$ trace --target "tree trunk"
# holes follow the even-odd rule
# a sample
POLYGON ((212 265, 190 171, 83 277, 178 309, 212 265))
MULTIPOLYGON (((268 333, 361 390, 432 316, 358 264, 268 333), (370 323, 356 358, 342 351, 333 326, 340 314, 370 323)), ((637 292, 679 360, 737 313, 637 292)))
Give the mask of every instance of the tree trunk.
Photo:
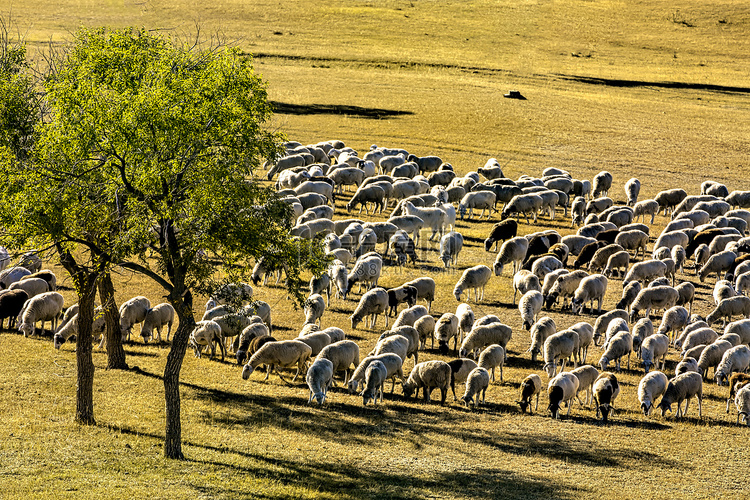
POLYGON ((105 333, 106 337, 106 346, 108 359, 107 364, 107 369, 121 369, 126 370, 129 368, 126 362, 126 357, 122 342, 119 311, 114 296, 114 286, 109 273, 104 273, 98 283, 99 298, 105 313, 106 329, 105 333))
POLYGON ((189 292, 182 297, 168 298, 175 309, 179 320, 179 325, 174 335, 168 356, 163 379, 165 392, 166 420, 164 454, 165 458, 184 459, 181 447, 181 408, 179 384, 179 378, 183 360, 185 355, 190 334, 195 324, 192 308, 192 298, 189 292))
POLYGON ((83 277, 84 271, 78 274, 79 296, 78 330, 76 342, 77 376, 76 407, 75 422, 86 425, 95 425, 93 405, 93 391, 94 369, 92 354, 92 343, 93 339, 92 330, 94 303, 96 288, 96 274, 87 274, 83 277))

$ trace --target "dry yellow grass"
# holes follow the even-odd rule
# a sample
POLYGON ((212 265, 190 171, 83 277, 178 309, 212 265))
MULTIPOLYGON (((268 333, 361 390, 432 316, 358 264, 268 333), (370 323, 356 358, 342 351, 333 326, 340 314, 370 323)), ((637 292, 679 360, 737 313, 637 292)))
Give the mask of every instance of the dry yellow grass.
MULTIPOLYGON (((361 151, 374 144, 403 147, 419 155, 438 154, 462 173, 481 167, 488 157, 497 156, 509 178, 525 173, 537 175, 548 166, 564 167, 581 179, 607 168, 614 176, 613 199, 623 201, 622 184, 633 175, 642 179, 642 199, 675 185, 695 194, 706 177, 719 180, 732 189, 746 189, 749 124, 747 117, 748 11, 731 2, 511 2, 244 2, 236 0, 212 4, 109 2, 13 2, 13 18, 35 46, 62 39, 80 24, 139 25, 186 34, 199 22, 205 34, 220 30, 252 54, 275 102, 299 106, 304 114, 277 114, 273 125, 303 143, 336 138, 361 151), (355 112, 312 114, 313 105, 352 106, 409 112, 373 120, 355 112), (501 98, 510 88, 522 90, 528 101, 501 98)), ((574 404, 570 417, 555 422, 546 417, 544 397, 536 416, 520 415, 515 402, 519 382, 529 373, 542 371, 525 353, 529 342, 511 298, 508 273, 492 278, 484 304, 473 305, 476 315, 497 314, 515 330, 504 381, 489 388, 487 406, 471 412, 449 399, 445 407, 386 397, 385 406, 362 408, 360 399, 335 388, 324 408, 308 407, 305 384, 287 385, 274 376, 265 384, 260 373, 243 382, 236 364, 186 358, 183 371, 183 427, 187 462, 165 462, 161 457, 164 411, 161 379, 168 346, 128 345, 128 362, 140 371, 104 372, 105 354, 96 350, 95 408, 97 427, 74 426, 75 355, 70 344, 55 352, 49 340, 25 339, 9 332, 0 333, 0 359, 4 360, 0 409, 6 418, 0 446, 0 475, 4 498, 142 497, 169 498, 566 498, 741 497, 746 431, 724 412, 725 389, 705 384, 704 419, 698 420, 694 401, 687 421, 639 414, 635 390, 642 371, 633 366, 619 375, 624 386, 612 424, 605 426, 594 420, 594 411, 574 404)), ((422 250, 418 267, 385 270, 380 284, 389 287, 427 273, 439 283, 433 315, 456 310, 451 292, 458 275, 439 271, 434 248, 422 250)), ((276 337, 296 337, 303 319, 279 287, 256 287, 256 296, 272 305, 276 337)), ((494 261, 481 247, 492 221, 458 224, 466 239, 459 268, 494 261)), ((359 297, 333 302, 323 324, 341 326, 368 352, 382 329, 351 331, 348 318, 359 297)), ((164 292, 139 277, 124 274, 118 281, 118 303, 138 293, 160 303, 164 292)), ((536 227, 520 226, 523 234, 547 227, 569 233, 570 219, 544 220, 536 227)), ((698 287, 700 313, 707 313, 712 282, 698 287)), ((613 279, 604 306, 611 308, 619 297, 620 281, 613 279)), ((561 329, 580 319, 556 310, 551 315, 561 329)), ((430 350, 419 359, 447 359, 430 350)), ((601 349, 592 349, 588 361, 598 361, 601 349)), ((667 222, 659 217, 652 236, 667 222)), ((671 352, 669 366, 672 370, 678 354, 671 352)), ((340 202, 335 217, 346 216, 340 202)), ((66 305, 75 299, 67 289, 66 305)))

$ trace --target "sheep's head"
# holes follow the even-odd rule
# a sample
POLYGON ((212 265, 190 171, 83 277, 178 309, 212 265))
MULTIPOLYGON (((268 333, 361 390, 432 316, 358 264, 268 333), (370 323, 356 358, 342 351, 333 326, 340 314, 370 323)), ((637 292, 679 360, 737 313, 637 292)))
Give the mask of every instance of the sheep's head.
POLYGON ((650 368, 655 364, 652 362, 644 359, 643 364, 645 371, 645 373, 648 374, 650 370, 650 368))
POLYGON ((578 314, 578 313, 583 311, 583 301, 579 299, 573 298, 571 301, 571 312, 574 314, 578 314))
POLYGON ((405 398, 411 398, 417 388, 415 384, 407 380, 407 381, 402 383, 402 387, 405 398))
POLYGON ((607 371, 608 365, 610 360, 605 356, 602 356, 599 362, 599 364, 601 371, 607 371))
POLYGON ((607 423, 609 415, 612 409, 610 405, 608 404, 603 404, 598 407, 597 413, 601 413, 603 423, 607 423))
POLYGON ((60 349, 61 345, 65 342, 65 340, 61 334, 57 333, 53 336, 54 349, 60 349))
POLYGON ((326 396, 326 393, 322 392, 316 392, 318 393, 314 393, 313 398, 317 401, 319 405, 322 405, 325 400, 326 396))
POLYGON ((461 296, 463 291, 461 288, 457 287, 455 287, 453 292, 454 296, 458 302, 461 302, 461 296))
POLYGON ((664 399, 662 399, 662 400, 657 406, 657 408, 661 408, 662 412, 662 416, 666 416, 667 411, 672 412, 671 406, 671 402, 664 401, 664 399))
POLYGON ((520 407, 522 412, 525 413, 527 409, 530 405, 530 401, 524 400, 519 400, 521 401, 516 401, 517 405, 518 403, 520 407))
POLYGON ((715 380, 718 386, 728 385, 727 384, 727 378, 726 374, 722 371, 718 371, 715 375, 715 380))
POLYGON ((555 377, 554 376, 556 370, 556 366, 554 362, 551 363, 549 363, 545 364, 544 368, 543 368, 546 372, 549 378, 555 377))
POLYGON ((243 380, 247 380, 254 370, 253 366, 249 364, 246 364, 243 369, 242 374, 242 376, 243 380))
POLYGON ((144 341, 144 344, 147 344, 152 338, 152 330, 150 329, 142 329, 141 331, 141 335, 144 341))
POLYGON ((439 344, 438 351, 441 355, 447 355, 449 351, 448 341, 444 340, 439 340, 439 344))
POLYGON ((23 334, 26 337, 31 336, 34 330, 34 326, 35 325, 31 324, 22 323, 19 327, 18 329, 19 333, 23 334))
POLYGON ((461 221, 462 219, 463 221, 466 213, 466 205, 462 204, 459 204, 458 211, 461 221))
POLYGON ((530 330, 532 325, 530 321, 528 320, 527 320, 523 322, 523 328, 528 331, 530 330))
POLYGON ((548 407, 548 410, 551 414, 551 418, 555 419, 559 418, 559 413, 560 407, 559 402, 553 402, 555 403, 550 403, 548 407))
POLYGON ((357 325, 361 322, 361 318, 357 316, 353 315, 351 316, 350 317, 351 323, 351 327, 352 329, 356 329, 357 325))
POLYGON ((653 405, 649 402, 643 402, 641 405, 642 410, 645 416, 649 415, 653 407, 653 405))
POLYGON ((549 310, 553 307, 556 302, 559 295, 558 293, 554 292, 549 294, 545 297, 545 309, 549 310))
POLYGON ((348 390, 350 394, 354 394, 358 391, 359 381, 357 380, 350 380, 348 383, 348 390))
POLYGON ((242 350, 238 350, 236 353, 236 357, 238 365, 242 365, 247 359, 247 351, 242 350))
POLYGON ((495 263, 494 266, 494 272, 496 276, 501 276, 504 266, 504 264, 500 263, 495 263))

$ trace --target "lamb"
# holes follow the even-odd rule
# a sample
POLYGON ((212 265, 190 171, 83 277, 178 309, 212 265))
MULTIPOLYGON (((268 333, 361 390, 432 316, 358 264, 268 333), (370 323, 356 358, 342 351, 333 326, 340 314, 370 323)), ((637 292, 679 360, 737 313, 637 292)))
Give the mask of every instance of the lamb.
MULTIPOLYGON (((333 371, 334 375, 339 371, 345 371, 344 381, 344 385, 347 385, 349 376, 353 371, 352 364, 356 368, 360 362, 360 355, 359 346, 354 342, 350 340, 342 340, 328 345, 322 349, 315 360, 323 358, 328 359, 333 363, 333 371)), ((331 382, 335 387, 335 380, 331 382)))
POLYGON ((504 242, 517 236, 518 225, 516 220, 512 219, 504 220, 495 224, 490 232, 489 236, 484 240, 485 250, 490 252, 493 245, 497 248, 497 242, 502 241, 504 242))
POLYGON ((310 393, 308 401, 308 405, 312 403, 314 398, 321 406, 325 400, 327 395, 327 391, 331 384, 333 379, 333 363, 327 359, 316 359, 309 368, 306 375, 306 381, 310 393))
POLYGON ((736 398, 736 393, 742 388, 750 384, 750 375, 744 373, 736 372, 731 375, 728 383, 729 387, 729 395, 727 399, 726 406, 726 413, 729 414, 729 408, 730 402, 736 398))
POLYGON ((600 359, 599 364, 602 371, 606 371, 610 361, 614 360, 616 364, 616 368, 618 372, 621 371, 621 360, 623 356, 627 356, 628 363, 627 368, 629 371, 629 361, 633 346, 633 338, 630 332, 626 331, 620 331, 612 337, 606 349, 600 359))
POLYGON ((631 178, 625 183, 624 188, 626 194, 628 206, 634 206, 637 201, 641 186, 640 181, 636 178, 631 178))
POLYGON ((444 404, 451 378, 451 367, 444 361, 433 360, 423 362, 414 366, 406 382, 403 383, 403 390, 405 398, 410 398, 416 392, 418 397, 419 389, 423 388, 425 402, 431 402, 430 395, 435 388, 441 389, 441 404, 444 404))
POLYGON ((567 415, 569 415, 573 403, 578 391, 579 382, 577 377, 573 374, 568 372, 563 372, 553 378, 549 381, 548 390, 549 403, 548 410, 551 414, 553 419, 558 419, 560 407, 561 403, 567 403, 568 408, 567 415))
POLYGON ((623 280, 623 286, 633 281, 647 282, 659 277, 664 277, 667 270, 667 265, 663 262, 659 260, 651 260, 634 263, 623 280))
POLYGON ((579 379, 579 386, 576 394, 576 398, 581 405, 584 405, 578 396, 581 391, 586 390, 586 401, 585 405, 591 404, 591 399, 593 395, 593 385, 599 375, 599 371, 592 365, 583 365, 569 372, 573 374, 579 379))
POLYGON ((197 322, 189 337, 189 344, 194 350, 195 357, 200 358, 202 354, 203 346, 209 346, 211 353, 210 360, 215 356, 215 345, 219 345, 223 362, 226 352, 221 333, 221 328, 219 324, 212 320, 206 320, 197 322))
POLYGON ((148 310, 141 328, 141 334, 146 344, 153 337, 152 333, 155 328, 156 330, 159 342, 161 342, 161 329, 167 324, 167 330, 166 341, 169 342, 169 337, 175 314, 174 308, 169 303, 162 303, 148 310))
POLYGON ((710 274, 717 273, 717 279, 720 279, 721 272, 727 272, 732 266, 737 256, 734 252, 727 250, 710 256, 708 260, 699 270, 697 274, 702 283, 710 274))
POLYGON ((638 399, 641 404, 641 408, 645 416, 649 415, 654 406, 655 401, 665 393, 669 382, 665 374, 659 371, 651 371, 644 376, 639 383, 638 388, 638 399))
POLYGON ((672 411, 672 404, 677 401, 677 410, 676 417, 685 416, 688 410, 689 402, 692 397, 697 397, 699 410, 699 418, 702 418, 702 378, 700 374, 695 372, 688 372, 676 376, 670 380, 661 401, 657 407, 662 409, 662 416, 665 416, 667 411, 672 411), (685 410, 682 412, 681 405, 683 400, 686 400, 685 410))
POLYGON ((540 291, 533 290, 524 294, 519 301, 518 307, 521 317, 524 329, 530 330, 532 325, 535 321, 538 314, 541 310, 543 305, 544 299, 540 291))
POLYGON ((623 290, 621 299, 615 306, 615 308, 625 310, 629 313, 631 309, 632 304, 641 290, 642 288, 640 281, 632 281, 623 287, 623 290))
POLYGON ((405 379, 402 368, 403 364, 403 360, 398 354, 392 353, 386 353, 376 356, 369 356, 362 360, 359 365, 349 379, 348 388, 350 395, 356 392, 360 383, 364 383, 366 371, 370 363, 376 360, 382 363, 385 367, 387 372, 386 379, 391 379, 392 383, 391 393, 392 395, 395 385, 395 378, 398 377, 403 381, 405 379))
POLYGON ((426 341, 428 337, 432 337, 433 341, 433 348, 434 346, 434 338, 433 334, 435 326, 435 320, 432 316, 428 315, 424 315, 418 319, 414 322, 414 327, 417 331, 419 336, 420 342, 420 349, 426 349, 426 341))
POLYGON ((16 319, 18 325, 18 331, 26 337, 35 335, 35 323, 41 321, 42 323, 42 333, 44 330, 44 324, 47 320, 51 322, 51 330, 54 331, 57 327, 57 322, 62 313, 63 305, 63 299, 62 295, 56 292, 46 292, 31 298, 26 302, 16 319))
POLYGON ((432 278, 426 277, 420 277, 404 284, 417 288, 418 293, 417 295, 417 299, 424 299, 427 303, 427 312, 430 313, 431 305, 435 298, 435 282, 432 278))
POLYGON ((651 218, 650 223, 653 225, 655 216, 660 208, 659 203, 655 200, 649 199, 638 202, 634 205, 634 221, 638 221, 639 216, 645 224, 645 216, 650 214, 651 218))
POLYGON ((466 337, 462 342, 459 352, 459 356, 464 357, 471 355, 475 358, 480 350, 491 344, 498 344, 505 350, 512 337, 512 331, 510 327, 500 322, 494 322, 489 324, 475 325, 466 337))
POLYGON ((602 416, 602 422, 607 423, 610 412, 614 417, 614 408, 613 404, 620 391, 620 386, 616 377, 613 373, 604 371, 598 377, 594 383, 593 389, 594 395, 594 401, 597 408, 596 417, 602 416))
POLYGON ((574 294, 571 304, 571 309, 574 314, 583 314, 583 307, 586 302, 590 302, 590 310, 593 311, 593 305, 594 301, 598 301, 598 313, 601 313, 602 303, 607 287, 608 281, 607 277, 601 274, 593 274, 582 279, 574 294))
POLYGON ((750 366, 750 348, 746 345, 742 344, 728 349, 724 354, 719 364, 715 370, 715 374, 714 378, 718 386, 724 385, 734 371, 741 372, 745 372, 750 366))
POLYGON ((608 259, 605 267, 602 273, 608 277, 612 276, 616 272, 618 276, 626 274, 630 261, 630 256, 627 251, 623 250, 610 255, 608 259))
POLYGON ((482 397, 482 402, 486 404, 486 391, 490 382, 490 376, 488 370, 482 367, 477 367, 470 372, 466 381, 466 389, 464 394, 461 399, 468 408, 470 402, 474 402, 474 406, 478 407, 480 399, 480 392, 482 397))
POLYGON ((458 339, 458 329, 459 321, 457 316, 451 313, 445 313, 440 317, 435 326, 434 334, 434 338, 438 340, 439 350, 442 354, 448 353, 448 342, 452 337, 454 340, 454 350, 456 350, 458 339))
POLYGON ((532 397, 536 394, 536 402, 534 410, 535 412, 538 408, 539 396, 543 387, 541 379, 537 374, 530 374, 520 383, 521 396, 519 401, 517 402, 520 406, 522 412, 525 413, 527 407, 529 410, 532 415, 533 413, 530 407, 532 397))
POLYGON ((528 224, 530 224, 529 217, 529 213, 533 214, 534 223, 536 223, 538 211, 542 208, 544 201, 542 197, 537 194, 521 194, 513 197, 505 206, 501 214, 501 219, 505 220, 511 216, 511 214, 520 214, 525 216, 528 224))
POLYGON ((132 328, 135 324, 143 322, 145 320, 147 312, 151 309, 150 301, 145 297, 141 296, 137 296, 123 303, 119 309, 121 334, 129 336, 132 328))
POLYGON ((0 329, 2 329, 5 318, 8 318, 8 328, 13 329, 15 325, 17 316, 19 315, 22 310, 24 305, 29 298, 28 294, 23 290, 12 290, 0 294, 0 329))
POLYGON ((644 309, 646 310, 645 317, 649 317, 652 309, 661 309, 666 310, 674 306, 678 298, 678 292, 673 288, 669 286, 655 286, 645 288, 640 291, 631 307, 631 322, 635 321, 638 317, 639 312, 644 309))
POLYGON ((545 364, 544 368, 547 373, 549 378, 553 378, 557 372, 557 365, 559 361, 561 366, 560 371, 564 370, 567 359, 571 357, 578 348, 580 341, 577 332, 570 329, 551 334, 544 342, 544 356, 545 364))
POLYGON ((607 193, 612 184, 612 174, 606 171, 602 171, 597 174, 593 179, 592 186, 593 184, 593 193, 594 199, 601 195, 606 196, 607 193))
POLYGON ((687 309, 681 306, 673 306, 664 313, 661 323, 656 333, 668 335, 670 337, 670 341, 674 339, 672 333, 683 329, 689 323, 690 315, 687 309))
POLYGON ((475 302, 478 302, 484 298, 484 289, 491 276, 492 272, 489 267, 483 265, 479 265, 466 269, 459 280, 455 285, 453 293, 456 300, 460 302, 463 291, 467 289, 474 289, 475 295, 475 302))
MULTIPOLYGON (((310 346, 312 350, 311 357, 316 357, 321 352, 323 348, 331 344, 333 341, 330 335, 322 331, 318 331, 298 336, 297 340, 299 340, 310 346)), ((240 346, 237 352, 238 361, 243 359, 242 350, 243 340, 246 332, 253 327, 257 330, 261 330, 255 335, 262 336, 263 331, 255 325, 250 325, 243 330, 240 342, 240 346)))
POLYGON ((695 249, 692 255, 695 265, 696 275, 699 269, 699 266, 703 266, 708 260, 710 256, 708 245, 702 244, 695 249))
POLYGON ((715 375, 715 373, 726 351, 733 347, 731 343, 725 340, 718 340, 718 339, 704 348, 699 357, 697 364, 699 371, 704 378, 708 378, 708 371, 713 366, 715 375))
POLYGON ((512 263, 514 275, 521 267, 522 263, 526 257, 529 247, 529 240, 522 236, 511 238, 503 243, 497 256, 494 265, 494 272, 496 276, 500 276, 505 265, 512 263))
POLYGON ((750 297, 742 295, 723 299, 718 305, 706 318, 706 322, 710 325, 714 323, 720 319, 724 320, 725 325, 728 319, 730 322, 732 316, 740 315, 750 319, 750 297))
MULTIPOLYGON (((305 320, 304 324, 317 324, 322 327, 322 316, 325 311, 325 299, 319 294, 313 294, 305 300, 304 307, 305 320)), ((385 290, 381 289, 384 295, 385 295, 385 290)), ((387 294, 385 300, 387 305, 387 294)))
MULTIPOLYGON (((306 344, 298 340, 283 340, 265 343, 260 349, 251 356, 249 361, 243 366, 242 377, 245 381, 259 365, 267 365, 267 372, 264 381, 267 380, 271 373, 276 367, 291 368, 297 365, 297 370, 292 382, 304 371, 311 356, 312 349, 306 344)), ((279 377, 283 380, 279 373, 279 377)))
POLYGON ((378 254, 371 252, 361 256, 356 262, 352 271, 347 276, 347 295, 355 283, 360 282, 360 291, 363 283, 370 285, 370 288, 377 287, 383 264, 382 259, 378 254))
MULTIPOLYGON (((69 320, 60 326, 53 336, 53 344, 56 349, 60 349, 61 345, 71 337, 78 334, 78 313, 76 312, 69 320)), ((105 318, 101 306, 94 309, 94 320, 92 324, 92 332, 95 339, 104 334, 106 327, 105 318)))
POLYGON ((388 327, 388 316, 387 311, 389 307, 389 296, 387 291, 380 287, 375 287, 363 294, 356 309, 350 317, 353 330, 364 318, 366 328, 373 329, 379 314, 385 314, 385 326, 388 327), (369 316, 370 320, 368 327, 366 320, 369 316))
POLYGON ((537 357, 541 352, 547 338, 557 332, 557 328, 553 319, 545 316, 545 317, 539 319, 532 327, 530 331, 531 341, 531 345, 528 351, 531 353, 531 360, 535 363, 537 357))
POLYGON ((443 262, 446 268, 449 268, 452 263, 454 267, 457 265, 457 259, 459 254, 462 249, 464 240, 462 234, 452 231, 442 236, 440 243, 439 257, 443 262))
POLYGON ((658 333, 648 337, 643 342, 641 348, 641 357, 643 361, 644 368, 646 373, 650 372, 651 367, 655 365, 658 370, 659 368, 659 362, 661 359, 661 370, 664 370, 666 361, 666 357, 670 342, 668 337, 662 333, 658 333))

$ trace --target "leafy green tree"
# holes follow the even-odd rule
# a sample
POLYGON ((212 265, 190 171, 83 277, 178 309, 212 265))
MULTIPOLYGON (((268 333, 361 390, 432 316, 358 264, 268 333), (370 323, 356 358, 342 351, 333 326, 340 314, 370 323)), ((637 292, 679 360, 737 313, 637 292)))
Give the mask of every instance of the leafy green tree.
MULTIPOLYGON (((74 235, 58 241, 64 256, 68 245, 81 244, 90 254, 88 271, 105 274, 109 262, 146 275, 163 287, 180 320, 164 370, 166 412, 165 457, 182 458, 181 441, 179 374, 193 325, 193 293, 211 293, 220 282, 242 280, 250 267, 248 259, 261 257, 271 248, 288 266, 287 288, 296 301, 302 301, 300 271, 322 272, 325 261, 320 243, 291 239, 287 233, 292 223, 290 206, 254 180, 253 174, 265 158, 274 158, 280 153, 282 137, 263 128, 271 114, 264 82, 254 73, 251 62, 235 48, 221 46, 186 45, 142 29, 82 29, 77 33, 74 44, 46 85, 52 119, 41 132, 35 169, 44 164, 47 171, 60 167, 59 182, 73 187, 65 196, 51 189, 25 202, 24 212, 51 219, 38 227, 69 223, 71 216, 82 229, 90 225, 93 234, 108 237, 94 243, 74 235), (37 208, 33 201, 44 195, 59 198, 54 214, 47 208, 37 208)), ((16 201, 33 186, 25 177, 8 181, 9 192, 17 194, 16 201)))

